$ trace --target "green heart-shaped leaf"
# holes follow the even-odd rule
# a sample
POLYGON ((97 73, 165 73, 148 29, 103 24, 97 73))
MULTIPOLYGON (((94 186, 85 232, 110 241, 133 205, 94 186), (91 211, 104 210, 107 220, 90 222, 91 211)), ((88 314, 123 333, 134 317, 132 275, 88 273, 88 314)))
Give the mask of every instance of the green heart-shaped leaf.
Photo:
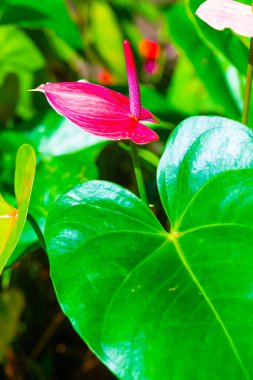
POLYGON ((252 253, 253 237, 253 133, 240 123, 217 117, 199 117, 186 120, 172 133, 158 169, 158 184, 163 204, 171 222, 171 232, 166 232, 149 209, 137 198, 128 191, 116 185, 99 181, 91 181, 78 186, 59 198, 49 215, 46 227, 46 238, 53 281, 61 306, 76 330, 106 365, 121 379, 175 380, 229 379, 233 380, 253 378, 253 333, 252 324, 253 302, 253 257, 252 253))
POLYGON ((17 153, 16 159, 15 182, 15 192, 17 204, 17 209, 8 204, 0 194, 0 232, 1 230, 0 239, 0 274, 16 246, 25 224, 31 193, 34 178, 36 162, 36 157, 33 149, 29 144, 24 144, 19 149, 17 153))

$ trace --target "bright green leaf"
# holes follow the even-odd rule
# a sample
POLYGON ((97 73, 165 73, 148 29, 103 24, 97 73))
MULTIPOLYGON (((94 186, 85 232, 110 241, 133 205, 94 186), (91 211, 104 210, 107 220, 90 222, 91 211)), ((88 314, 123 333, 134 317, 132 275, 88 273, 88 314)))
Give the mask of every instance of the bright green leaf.
POLYGON ((1 232, 0 239, 0 274, 15 248, 17 244, 25 224, 31 193, 34 178, 36 162, 35 154, 33 148, 27 144, 23 144, 17 152, 16 162, 15 179, 15 192, 17 205, 17 209, 9 205, 0 195, 0 228, 1 232))
POLYGON ((253 305, 252 293, 253 285, 252 233, 253 227, 253 133, 241 124, 219 117, 195 117, 185 121, 174 131, 168 142, 158 170, 158 183, 162 200, 172 224, 170 232, 165 232, 151 212, 137 197, 117 185, 99 181, 87 182, 72 189, 58 200, 49 214, 46 226, 46 237, 52 277, 59 302, 76 330, 98 356, 120 379, 176 380, 229 379, 252 379, 253 341, 252 319, 253 305))
POLYGON ((64 311, 70 318, 83 338, 90 343, 92 348, 101 359, 105 361, 105 355, 102 348, 100 338, 103 327, 104 317, 109 303, 116 291, 129 273, 141 260, 145 259, 147 252, 146 244, 154 252, 164 241, 163 230, 151 212, 141 201, 126 190, 118 186, 109 183, 97 181, 91 181, 78 186, 60 198, 50 213, 48 219, 45 232, 49 250, 49 255, 53 280, 56 288, 60 303, 65 305, 64 311), (86 297, 87 303, 81 301, 82 294, 86 297), (62 247, 59 251, 59 242, 62 247))

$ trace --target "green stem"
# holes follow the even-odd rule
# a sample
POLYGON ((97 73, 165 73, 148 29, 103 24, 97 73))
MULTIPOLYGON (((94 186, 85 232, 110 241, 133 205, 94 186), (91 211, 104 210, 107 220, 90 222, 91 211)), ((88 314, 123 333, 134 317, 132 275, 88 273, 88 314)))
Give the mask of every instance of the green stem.
POLYGON ((250 104, 251 90, 252 85, 253 65, 253 38, 251 38, 250 41, 250 46, 249 53, 247 70, 246 81, 245 89, 244 102, 242 119, 242 123, 246 125, 248 124, 249 108, 250 104))
POLYGON ((140 197, 144 203, 148 205, 148 201, 145 188, 142 172, 139 158, 137 149, 136 144, 131 141, 130 140, 131 154, 133 163, 136 179, 140 197))
POLYGON ((46 252, 46 246, 45 242, 44 237, 38 224, 32 215, 28 213, 27 215, 27 219, 32 227, 34 231, 37 236, 40 243, 44 251, 46 252))

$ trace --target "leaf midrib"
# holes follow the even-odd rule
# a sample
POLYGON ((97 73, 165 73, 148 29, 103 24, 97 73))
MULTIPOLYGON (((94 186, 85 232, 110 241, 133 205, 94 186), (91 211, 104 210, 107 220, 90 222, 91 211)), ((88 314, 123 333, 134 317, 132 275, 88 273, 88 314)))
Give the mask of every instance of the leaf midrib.
POLYGON ((232 223, 226 222, 222 223, 214 223, 212 224, 200 225, 184 231, 177 231, 179 235, 180 236, 181 236, 197 231, 204 229, 222 227, 236 227, 241 228, 252 229, 253 231, 253 226, 248 225, 239 223, 235 223, 231 222, 232 223))
MULTIPOLYGON (((239 354, 231 336, 220 316, 204 289, 197 278, 187 261, 178 239, 173 234, 169 233, 167 239, 154 251, 156 252, 171 242, 173 244, 177 254, 185 269, 188 273, 195 284, 201 293, 207 304, 211 310, 222 330, 233 352, 244 375, 246 380, 251 380, 249 373, 242 360, 240 354, 239 354)), ((130 274, 141 264, 142 265, 144 261, 149 260, 154 253, 153 251, 150 256, 150 254, 133 268, 132 269, 117 289, 117 290, 112 297, 110 302, 107 306, 104 316, 104 321, 102 327, 102 331, 105 323, 106 317, 110 309, 110 306, 118 293, 128 279, 130 274)), ((125 230, 120 232, 126 232, 125 230)), ((191 233, 190 229, 188 232, 191 233)))
POLYGON ((193 281, 196 285, 207 303, 213 313, 215 317, 230 345, 233 352, 247 380, 251 380, 251 378, 249 374, 247 369, 244 364, 226 327, 219 314, 216 310, 210 299, 202 286, 195 275, 187 261, 178 239, 171 235, 171 240, 179 257, 188 273, 193 281))
POLYGON ((182 224, 183 220, 191 207, 199 196, 210 184, 211 183, 217 179, 217 177, 221 176, 226 172, 231 172, 231 173, 243 171, 252 170, 251 166, 250 168, 227 169, 227 170, 218 173, 213 176, 206 181, 203 185, 199 187, 192 197, 189 200, 185 207, 180 214, 174 224, 173 229, 173 230, 177 231, 181 224, 182 224))

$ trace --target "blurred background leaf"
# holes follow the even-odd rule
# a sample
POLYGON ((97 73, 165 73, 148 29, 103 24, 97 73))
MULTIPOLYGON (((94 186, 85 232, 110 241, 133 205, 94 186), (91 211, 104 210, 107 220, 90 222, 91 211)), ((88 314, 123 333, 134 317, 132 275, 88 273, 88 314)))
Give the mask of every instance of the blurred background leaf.
POLYGON ((2 362, 4 357, 5 352, 9 344, 11 344, 12 340, 15 336, 17 329, 17 325, 19 321, 20 317, 25 305, 25 301, 23 293, 17 289, 12 289, 8 290, 0 292, 0 338, 1 336, 0 343, 0 362, 2 362))
MULTIPOLYGON (((242 104, 234 94, 234 90, 233 85, 228 78, 226 72, 229 70, 230 66, 219 53, 213 51, 205 41, 204 42, 192 23, 191 19, 192 15, 188 13, 188 10, 184 3, 180 3, 171 7, 167 13, 168 21, 170 29, 170 34, 173 40, 184 52, 190 60, 193 65, 197 75, 202 82, 209 94, 215 104, 216 112, 232 118, 239 119, 242 111, 242 104)), ((187 97, 188 92, 186 92, 183 97, 187 97)), ((233 75, 238 75, 235 71, 233 75)))
POLYGON ((1 8, 1 24, 16 24, 23 27, 30 27, 43 28, 45 27, 54 31, 58 36, 63 38, 70 45, 78 49, 82 49, 82 41, 76 25, 72 20, 68 12, 68 10, 63 0, 50 0, 36 1, 32 2, 28 0, 3 0, 1 8))
POLYGON ((90 15, 91 13, 91 28, 89 32, 90 33, 95 47, 101 57, 112 71, 117 73, 124 78, 125 74, 125 65, 123 52, 122 47, 122 42, 123 38, 116 16, 109 5, 104 2, 94 0, 91 4, 90 15), (105 25, 107 26, 101 29, 101 25, 105 25))
MULTIPOLYGON (((15 107, 17 105, 16 111, 17 115, 24 118, 28 118, 34 114, 34 110, 31 100, 31 94, 27 90, 33 86, 33 81, 35 72, 41 69, 45 63, 43 56, 34 43, 27 37, 25 33, 13 25, 1 25, 0 30, 1 58, 0 81, 0 86, 7 87, 11 75, 13 83, 12 84, 14 90, 13 92, 15 101, 13 102, 10 96, 10 103, 15 107)), ((5 92, 1 90, 0 95, 0 106, 2 106, 6 103, 5 92)), ((8 122, 5 117, 2 121, 8 122)))

